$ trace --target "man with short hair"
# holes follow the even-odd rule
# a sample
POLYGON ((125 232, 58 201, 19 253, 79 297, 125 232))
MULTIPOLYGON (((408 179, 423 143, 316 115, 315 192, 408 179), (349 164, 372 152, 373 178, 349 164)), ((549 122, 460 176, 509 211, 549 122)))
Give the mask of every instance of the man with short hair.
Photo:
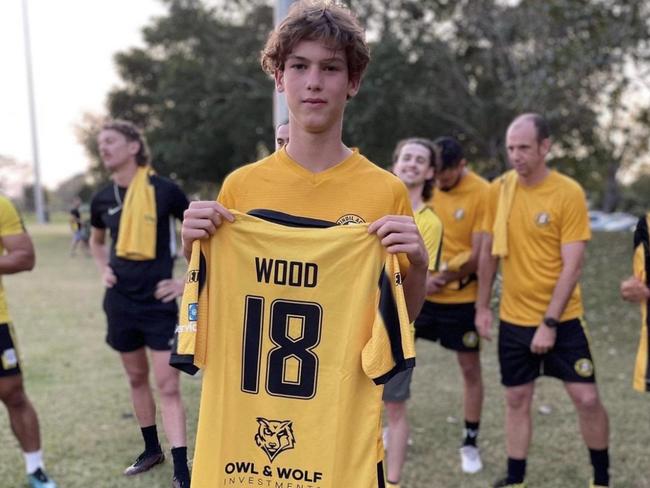
MULTIPOLYGON (((16 343, 2 285, 0 283, 0 399, 7 409, 11 428, 19 443, 24 455, 28 480, 31 488, 56 488, 56 483, 45 473, 37 413, 25 392, 16 343)), ((16 209, 8 199, 0 195, 0 275, 12 274, 33 269, 35 262, 34 248, 31 240, 16 209)))
POLYGON ((289 133, 290 135, 289 125, 288 121, 280 123, 276 128, 275 135, 275 147, 276 151, 280 149, 286 145, 289 141, 289 133))
POLYGON ((591 236, 584 192, 575 181, 547 167, 546 160, 551 144, 548 124, 540 114, 528 113, 516 117, 507 130, 506 145, 509 161, 514 169, 494 181, 490 187, 484 227, 487 233, 482 245, 479 267, 479 288, 476 313, 476 325, 482 337, 491 339, 492 313, 489 304, 492 285, 498 261, 502 262, 503 286, 500 305, 499 356, 502 383, 506 388, 506 416, 505 423, 508 460, 506 477, 496 482, 495 487, 523 487, 532 429, 531 408, 536 378, 543 374, 560 379, 577 410, 582 436, 589 450, 593 472, 592 487, 609 486, 608 417, 599 397, 578 282, 582 269, 586 244, 591 236))
POLYGON ((415 324, 416 337, 440 342, 443 347, 455 352, 462 373, 464 389, 464 436, 460 450, 462 471, 471 474, 482 470, 482 463, 477 444, 483 399, 483 389, 480 360, 480 344, 474 321, 477 287, 476 276, 482 236, 483 216, 488 185, 486 181, 468 168, 462 149, 458 141, 451 137, 440 137, 433 142, 436 177, 436 187, 431 202, 445 229, 442 250, 441 269, 432 279, 432 285, 422 311, 415 324))
MULTIPOLYGON (((393 173, 401 179, 407 187, 416 223, 423 239, 429 255, 429 261, 427 283, 430 283, 434 273, 438 271, 443 232, 443 227, 436 213, 425 203, 431 196, 435 179, 434 164, 434 149, 429 139, 419 138, 410 138, 399 141, 393 155, 393 173)), ((387 466, 387 488, 399 488, 402 471, 405 460, 409 436, 409 428, 407 416, 407 401, 410 397, 410 386, 412 378, 412 368, 397 374, 386 383, 383 394, 388 426, 386 432, 387 466)))

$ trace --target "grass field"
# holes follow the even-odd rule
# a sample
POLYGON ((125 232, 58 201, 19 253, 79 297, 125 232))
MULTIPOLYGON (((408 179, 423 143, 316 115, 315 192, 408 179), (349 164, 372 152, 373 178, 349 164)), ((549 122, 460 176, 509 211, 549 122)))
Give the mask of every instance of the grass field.
MULTIPOLYGON (((69 232, 65 224, 29 227, 37 248, 37 268, 32 272, 3 278, 22 353, 27 389, 40 415, 47 466, 62 488, 170 487, 171 462, 135 478, 124 479, 121 472, 141 450, 140 434, 130 408, 127 384, 117 356, 104 343, 105 322, 101 306, 102 289, 92 259, 68 257, 69 232)), ((623 304, 618 297, 618 282, 630 272, 631 234, 596 234, 589 248, 582 284, 601 392, 610 414, 613 486, 621 488, 650 488, 650 470, 647 465, 650 437, 650 397, 632 391, 630 384, 639 326, 638 308, 623 304)), ((503 472, 505 461, 503 430, 503 390, 499 383, 495 343, 485 345, 483 358, 486 397, 480 440, 485 469, 475 476, 461 475, 457 450, 462 427, 460 375, 453 355, 435 345, 419 343, 410 414, 414 440, 405 469, 404 488, 486 487, 503 472)), ((534 410, 542 404, 551 405, 551 415, 535 414, 533 444, 529 459, 528 487, 586 488, 590 474, 587 452, 581 441, 573 408, 558 381, 544 379, 539 381, 534 410)), ((22 456, 8 426, 4 410, 0 409, 0 445, 4 446, 0 463, 0 488, 25 487, 22 456)), ((189 444, 193 443, 201 381, 187 377, 182 382, 188 412, 189 444)))

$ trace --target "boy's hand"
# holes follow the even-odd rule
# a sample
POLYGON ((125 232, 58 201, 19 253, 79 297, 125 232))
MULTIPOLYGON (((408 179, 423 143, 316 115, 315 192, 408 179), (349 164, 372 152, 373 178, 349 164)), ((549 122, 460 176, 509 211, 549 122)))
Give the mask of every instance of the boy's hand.
POLYGON ((425 245, 413 218, 409 216, 395 215, 387 215, 371 223, 368 229, 368 233, 376 233, 380 239, 382 244, 389 253, 402 253, 406 254, 409 261, 412 266, 418 267, 426 269, 428 267, 429 257, 425 245))
POLYGON ((230 222, 234 222, 234 217, 231 212, 216 201, 195 201, 190 203, 189 208, 185 210, 182 224, 181 233, 185 257, 188 259, 191 253, 192 243, 197 239, 201 239, 206 238, 214 234, 225 218, 230 222))

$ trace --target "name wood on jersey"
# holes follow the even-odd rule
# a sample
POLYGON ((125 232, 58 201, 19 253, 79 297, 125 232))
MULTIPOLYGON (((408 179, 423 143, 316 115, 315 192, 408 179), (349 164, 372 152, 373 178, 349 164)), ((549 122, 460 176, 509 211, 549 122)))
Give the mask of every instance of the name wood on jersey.
POLYGON ((255 265, 257 281, 262 283, 296 287, 301 287, 312 288, 317 286, 318 274, 318 265, 314 263, 295 261, 289 261, 281 259, 255 257, 255 265))

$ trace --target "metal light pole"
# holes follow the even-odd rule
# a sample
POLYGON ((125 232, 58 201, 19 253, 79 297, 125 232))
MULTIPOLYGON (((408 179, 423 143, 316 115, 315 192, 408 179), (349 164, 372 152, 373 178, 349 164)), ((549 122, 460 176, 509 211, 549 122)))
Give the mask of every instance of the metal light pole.
MULTIPOLYGON (((273 115, 274 125, 274 129, 279 124, 287 120, 288 120, 288 111, 284 95, 275 91, 274 94, 274 111, 273 115)), ((275 0, 274 17, 274 25, 276 26, 280 24, 284 19, 287 16, 290 6, 295 0, 275 0)))
POLYGON ((42 189, 40 179, 40 171, 37 130, 32 69, 31 52, 29 26, 27 0, 23 0, 22 4, 23 10, 23 25, 26 65, 27 69, 28 94, 29 100, 33 163, 34 167, 34 198, 37 220, 40 223, 46 223, 46 218, 44 208, 44 203, 42 189))

